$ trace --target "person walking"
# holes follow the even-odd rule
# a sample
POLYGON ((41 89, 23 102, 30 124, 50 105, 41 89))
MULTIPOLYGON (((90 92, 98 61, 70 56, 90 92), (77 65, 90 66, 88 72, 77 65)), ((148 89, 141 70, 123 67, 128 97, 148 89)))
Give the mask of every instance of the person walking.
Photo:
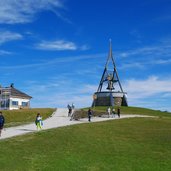
POLYGON ((74 111, 75 107, 74 103, 72 103, 71 107, 69 111, 70 111, 70 116, 71 116, 70 120, 71 122, 74 118, 74 114, 75 110, 74 111))
POLYGON ((72 108, 70 107, 68 111, 68 117, 71 117, 72 113, 72 108))
POLYGON ((68 117, 72 116, 71 115, 72 110, 70 105, 69 104, 67 105, 68 111, 68 117))
POLYGON ((115 108, 113 108, 112 111, 112 116, 114 119, 115 115, 115 108))
POLYGON ((74 103, 72 103, 72 104, 72 108, 74 111, 75 107, 74 103))
POLYGON ((42 129, 43 124, 42 117, 39 112, 36 117, 35 123, 37 127, 37 130, 42 129))
POLYGON ((109 119, 110 117, 111 111, 110 106, 107 110, 108 114, 109 119))
POLYGON ((2 130, 4 126, 5 120, 4 116, 3 115, 1 111, 0 114, 0 138, 1 136, 2 130))
POLYGON ((93 111, 89 108, 87 113, 88 115, 88 121, 91 122, 92 112, 93 111))
POLYGON ((74 118, 74 112, 72 108, 70 109, 71 111, 70 116, 70 120, 71 122, 74 118))
POLYGON ((118 116, 120 119, 120 108, 119 106, 117 110, 118 116))

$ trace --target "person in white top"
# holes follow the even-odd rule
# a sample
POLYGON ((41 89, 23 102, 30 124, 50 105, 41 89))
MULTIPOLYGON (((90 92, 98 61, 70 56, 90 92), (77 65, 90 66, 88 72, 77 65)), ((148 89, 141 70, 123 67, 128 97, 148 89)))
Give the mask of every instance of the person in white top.
POLYGON ((108 117, 110 117, 111 111, 110 106, 107 110, 108 114, 108 117))
POLYGON ((114 119, 115 116, 115 112, 116 114, 115 109, 114 107, 112 110, 112 116, 114 119))

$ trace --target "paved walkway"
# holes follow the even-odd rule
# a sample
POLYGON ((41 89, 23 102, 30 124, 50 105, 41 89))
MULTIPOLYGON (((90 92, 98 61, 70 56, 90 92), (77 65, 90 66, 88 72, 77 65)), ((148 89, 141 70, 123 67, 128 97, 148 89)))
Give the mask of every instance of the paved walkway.
MULTIPOLYGON (((84 123, 88 123, 88 119, 86 118, 81 119, 78 121, 72 120, 74 121, 70 121, 70 118, 66 115, 68 115, 68 109, 60 108, 58 110, 53 113, 52 117, 50 117, 47 119, 43 121, 43 130, 54 128, 61 127, 69 125, 79 124, 84 123)), ((32 132, 36 132, 37 130, 35 123, 34 123, 30 124, 24 125, 14 127, 6 128, 2 130, 2 134, 0 138, 0 140, 24 134, 32 132)), ((118 119, 126 118, 137 117, 147 117, 149 116, 137 115, 121 115, 121 118, 116 117, 114 118, 108 118, 96 117, 92 117, 92 122, 97 122, 109 120, 118 119)))

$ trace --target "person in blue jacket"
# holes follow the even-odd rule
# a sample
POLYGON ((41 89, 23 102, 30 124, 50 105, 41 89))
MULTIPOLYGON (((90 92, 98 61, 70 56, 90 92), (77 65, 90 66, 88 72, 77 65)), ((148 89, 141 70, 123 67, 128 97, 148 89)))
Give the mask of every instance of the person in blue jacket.
POLYGON ((0 135, 1 137, 1 133, 4 126, 5 120, 4 116, 3 115, 1 111, 0 114, 0 135))
POLYGON ((92 112, 93 111, 89 108, 87 113, 88 115, 88 121, 91 122, 92 112))

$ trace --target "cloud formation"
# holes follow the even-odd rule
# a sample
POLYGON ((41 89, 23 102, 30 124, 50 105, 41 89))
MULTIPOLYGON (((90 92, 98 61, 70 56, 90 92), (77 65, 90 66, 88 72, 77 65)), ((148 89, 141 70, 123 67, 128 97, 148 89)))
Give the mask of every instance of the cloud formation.
POLYGON ((7 31, 0 31, 0 36, 1 34, 0 39, 0 45, 7 42, 17 40, 21 40, 23 37, 21 34, 13 32, 7 31))
POLYGON ((37 49, 46 50, 56 51, 69 50, 77 50, 78 48, 74 42, 66 41, 62 40, 59 40, 55 41, 43 41, 35 46, 37 49))
POLYGON ((171 52, 171 42, 170 38, 168 41, 167 39, 161 43, 157 45, 150 46, 146 46, 141 48, 134 49, 123 52, 118 53, 117 56, 122 58, 122 65, 118 67, 121 69, 132 69, 130 68, 144 69, 148 67, 150 66, 148 65, 167 65, 171 64, 171 58, 170 60, 171 52), (128 59, 129 57, 129 61, 128 59))
POLYGON ((48 10, 53 12, 58 8, 62 8, 63 6, 61 2, 61 0, 1 0, 0 3, 0 23, 11 24, 22 23, 26 23, 31 22, 33 21, 36 14, 44 10, 48 10))
POLYGON ((150 97, 158 94, 162 94, 164 95, 165 93, 170 94, 171 92, 171 78, 164 79, 160 79, 156 76, 151 76, 144 80, 131 79, 126 81, 124 85, 124 88, 125 86, 127 92, 129 92, 128 95, 130 98, 139 99, 150 97))
POLYGON ((11 53, 11 52, 3 50, 0 50, 0 55, 10 55, 11 53))
POLYGON ((131 50, 124 52, 123 52, 119 54, 118 55, 122 57, 131 57, 131 56, 133 57, 137 55, 143 55, 144 57, 147 56, 167 56, 171 55, 171 44, 162 44, 164 45, 160 45, 145 47, 139 48, 131 50))
POLYGON ((124 82, 123 86, 125 91, 128 93, 128 104, 131 106, 136 106, 150 108, 152 109, 165 110, 171 111, 170 103, 171 93, 171 77, 165 78, 160 78, 156 76, 149 76, 148 78, 144 79, 130 79, 124 82))
MULTIPOLYGON (((66 83, 65 81, 68 78, 64 76, 59 76, 65 78, 64 80, 59 78, 60 77, 53 79, 48 80, 46 84, 42 85, 39 83, 34 82, 29 84, 28 88, 31 94, 35 97, 34 102, 35 106, 39 106, 38 102, 40 102, 40 104, 44 103, 44 99, 47 99, 45 105, 50 106, 66 107, 67 103, 71 103, 73 102, 75 103, 77 107, 86 107, 91 106, 92 102, 92 97, 93 93, 97 90, 98 84, 87 84, 89 83, 75 84, 71 80, 67 80, 67 84, 68 88, 65 87, 66 83), (50 96, 51 98, 48 97, 50 96)), ((139 106, 152 108, 164 110, 170 110, 169 108, 164 106, 164 104, 160 102, 163 101, 168 101, 168 100, 171 96, 171 78, 169 79, 159 79, 159 78, 155 76, 151 76, 146 79, 142 80, 132 79, 126 81, 123 85, 124 89, 128 94, 128 101, 129 105, 134 106, 139 106), (151 101, 148 100, 151 99, 151 101)))

